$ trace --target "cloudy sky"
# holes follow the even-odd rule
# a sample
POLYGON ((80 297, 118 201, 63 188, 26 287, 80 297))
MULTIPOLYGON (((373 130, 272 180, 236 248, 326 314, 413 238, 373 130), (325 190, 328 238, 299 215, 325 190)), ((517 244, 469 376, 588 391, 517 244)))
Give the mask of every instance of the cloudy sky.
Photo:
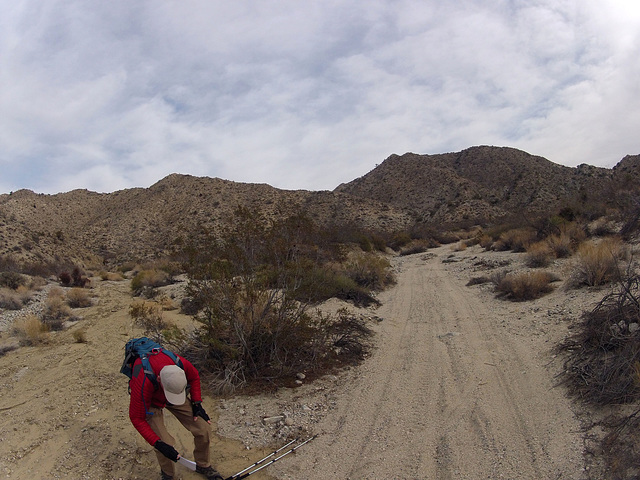
POLYGON ((627 154, 640 154, 640 4, 633 0, 351 0, 0 0, 0 194, 25 188, 46 194, 81 188, 102 192, 149 186, 172 172, 273 185, 285 189, 331 190, 370 171, 392 153, 445 153, 477 145, 513 146, 563 165, 591 164, 610 168, 627 154))

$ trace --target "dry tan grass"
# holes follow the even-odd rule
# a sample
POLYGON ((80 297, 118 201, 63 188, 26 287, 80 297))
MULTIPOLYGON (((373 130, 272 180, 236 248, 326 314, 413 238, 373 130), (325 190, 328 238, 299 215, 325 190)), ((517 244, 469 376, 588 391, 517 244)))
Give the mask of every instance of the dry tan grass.
POLYGON ((19 319, 13 324, 13 332, 21 345, 30 346, 46 343, 49 339, 48 326, 42 322, 39 318, 34 315, 29 315, 29 316, 19 319))
POLYGON ((527 248, 525 263, 528 267, 535 268, 545 267, 549 266, 554 255, 552 250, 546 241, 540 241, 542 242, 537 242, 531 245, 527 248))
POLYGON ((74 287, 67 292, 66 299, 67 304, 72 308, 85 308, 91 306, 93 302, 92 301, 87 290, 83 288, 78 287, 74 287))
POLYGON ((63 323, 72 317, 72 312, 65 299, 64 292, 59 288, 60 292, 53 288, 49 293, 45 302, 45 309, 43 313, 42 321, 53 330, 61 330, 63 323))
POLYGON ((558 279, 554 275, 548 272, 540 271, 518 273, 508 274, 501 278, 496 285, 496 290, 502 295, 509 299, 516 301, 532 300, 540 297, 552 291, 554 287, 550 284, 558 279))
POLYGON ((619 265, 621 260, 625 259, 628 255, 628 248, 618 237, 608 237, 599 242, 589 241, 581 244, 575 256, 575 267, 572 276, 572 285, 577 287, 581 285, 594 286, 606 284, 617 279, 620 274, 620 270, 619 265))

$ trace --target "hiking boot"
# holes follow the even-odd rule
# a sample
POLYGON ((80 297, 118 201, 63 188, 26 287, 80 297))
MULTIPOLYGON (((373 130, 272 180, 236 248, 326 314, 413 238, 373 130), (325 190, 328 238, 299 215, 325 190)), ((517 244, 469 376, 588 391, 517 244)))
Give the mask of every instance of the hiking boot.
POLYGON ((165 472, 161 470, 161 480, 173 480, 174 477, 165 473, 165 472))
POLYGON ((196 472, 206 476, 207 480, 224 480, 224 479, 219 472, 218 472, 213 468, 211 466, 205 467, 196 466, 196 472))

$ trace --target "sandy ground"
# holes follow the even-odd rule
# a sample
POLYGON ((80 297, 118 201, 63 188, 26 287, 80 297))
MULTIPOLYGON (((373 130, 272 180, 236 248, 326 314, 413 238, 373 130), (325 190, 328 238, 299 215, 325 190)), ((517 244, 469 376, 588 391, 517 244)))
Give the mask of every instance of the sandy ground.
MULTIPOLYGON (((486 265, 506 258, 509 269, 519 268, 518 254, 484 252, 476 246, 459 253, 445 246, 426 253, 392 259, 399 283, 379 296, 382 307, 358 312, 377 317, 371 322, 376 333, 376 349, 362 366, 295 388, 255 397, 205 398, 204 405, 213 416, 216 439, 212 448, 212 461, 224 475, 231 475, 257 460, 289 438, 319 435, 316 439, 251 478, 308 479, 586 479, 589 467, 583 458, 584 442, 577 407, 553 381, 563 362, 552 354, 554 345, 566 335, 571 322, 603 296, 603 291, 556 291, 536 301, 519 303, 496 300, 488 285, 464 286, 471 277, 486 274, 486 265), (282 415, 283 421, 271 423, 263 419, 282 415)), ((0 479, 159 479, 154 453, 128 422, 126 379, 119 371, 125 341, 143 333, 132 324, 127 312, 131 301, 127 282, 97 282, 94 306, 78 312, 84 318, 66 331, 53 334, 49 345, 19 348, 0 357, 0 479), (71 332, 84 328, 88 343, 75 343, 71 332)), ((190 458, 190 437, 181 427, 171 422, 169 427, 178 439, 178 450, 190 458)), ((203 478, 181 468, 178 479, 203 478)), ((166 314, 177 323, 189 320, 172 311, 166 314)), ((11 342, 10 333, 4 331, 0 342, 11 342)), ((565 278, 564 263, 553 267, 565 278)), ((326 308, 338 308, 339 302, 329 303, 326 308)))

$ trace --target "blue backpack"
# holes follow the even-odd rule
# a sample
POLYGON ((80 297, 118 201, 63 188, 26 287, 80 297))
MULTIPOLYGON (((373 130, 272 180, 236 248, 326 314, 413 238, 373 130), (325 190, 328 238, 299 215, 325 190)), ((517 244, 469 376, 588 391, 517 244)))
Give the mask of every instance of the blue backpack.
POLYGON ((121 368, 120 372, 124 374, 131 380, 133 373, 133 364, 137 358, 141 358, 142 367, 146 377, 151 381, 156 389, 159 387, 157 377, 152 368, 149 359, 149 355, 156 355, 162 352, 173 360, 174 363, 184 370, 184 367, 179 357, 169 350, 166 350, 159 344, 146 337, 130 339, 125 346, 125 358, 121 368))

